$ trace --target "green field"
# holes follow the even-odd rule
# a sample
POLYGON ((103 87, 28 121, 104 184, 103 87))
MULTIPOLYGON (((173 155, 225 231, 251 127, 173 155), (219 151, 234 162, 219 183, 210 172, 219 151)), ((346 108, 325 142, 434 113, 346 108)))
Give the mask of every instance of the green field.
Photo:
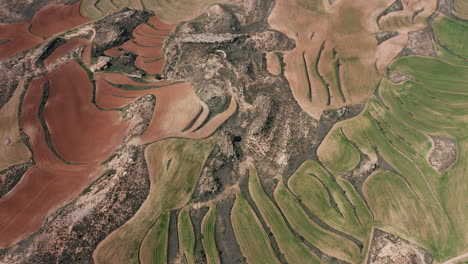
POLYGON ((220 264, 221 262, 219 256, 218 250, 216 244, 215 231, 216 227, 217 211, 216 205, 211 205, 208 212, 207 212, 202 221, 201 234, 202 232, 202 242, 203 246, 207 259, 207 264, 220 264))
POLYGON ((287 225, 279 210, 264 191, 259 179, 255 168, 251 166, 249 174, 249 192, 265 222, 271 230, 279 247, 287 262, 292 264, 297 263, 297 264, 304 263, 319 263, 317 256, 312 253, 292 232, 287 225))
POLYGON ((282 263, 278 259, 271 245, 267 234, 263 228, 260 221, 244 196, 239 190, 236 195, 236 200, 231 212, 231 220, 235 236, 243 256, 245 257, 248 263, 255 264, 278 264, 282 263))
POLYGON ((468 40, 468 24, 453 19, 448 17, 440 16, 435 19, 433 23, 433 27, 437 36, 442 43, 452 52, 457 54, 466 59, 468 59, 468 49, 466 48, 466 44, 468 40))
POLYGON ((317 151, 317 154, 319 158, 328 169, 336 175, 339 175, 343 173, 351 170, 359 164, 360 160, 360 155, 357 149, 350 143, 339 129, 334 129, 334 130, 329 132, 329 133, 325 138, 317 151), (335 161, 340 160, 340 163, 335 161))
POLYGON ((145 155, 150 175, 151 184, 149 196, 134 216, 129 221, 109 235, 105 240, 100 243, 94 254, 96 262, 101 263, 112 263, 112 259, 117 257, 126 263, 138 263, 138 259, 154 259, 154 255, 153 246, 155 242, 154 237, 145 239, 148 231, 158 218, 168 210, 180 208, 187 204, 192 194, 202 169, 207 158, 213 147, 212 141, 208 140, 195 141, 193 140, 171 139, 154 143, 148 146, 145 151, 145 155))
POLYGON ((144 255, 140 260, 141 264, 142 263, 162 264, 167 263, 168 243, 169 229, 170 213, 166 212, 160 216, 160 217, 149 231, 147 235, 145 236, 145 240, 151 241, 151 243, 144 243, 148 248, 143 249, 153 252, 152 254, 144 255))
MULTIPOLYGON (((359 33, 374 30, 355 18, 366 14, 377 15, 370 7, 361 7, 351 3, 347 15, 339 19, 329 17, 321 3, 307 3, 307 11, 316 14, 308 23, 296 25, 300 28, 327 21, 333 26, 342 25, 329 37, 325 26, 313 35, 291 32, 298 44, 295 50, 285 55, 285 77, 294 84, 293 95, 304 110, 316 118, 323 109, 341 107, 349 104, 364 103, 364 109, 358 116, 335 123, 317 149, 317 160, 305 160, 291 176, 278 176, 273 195, 262 185, 263 177, 270 178, 275 175, 258 175, 254 165, 249 166, 248 192, 238 190, 230 216, 236 240, 248 264, 281 263, 280 259, 290 263, 319 263, 323 261, 309 245, 332 257, 352 263, 362 263, 366 256, 373 228, 377 227, 414 242, 428 250, 438 263, 468 250, 468 212, 466 205, 468 186, 466 179, 468 168, 468 102, 467 23, 440 15, 433 20, 432 25, 437 38, 433 43, 438 57, 406 56, 393 60, 388 59, 388 65, 378 60, 383 48, 359 33), (431 136, 451 138, 456 142, 457 160, 446 171, 438 172, 427 159, 434 146, 431 136), (380 166, 363 180, 362 190, 339 176, 360 166, 362 156, 380 166), (382 74, 386 70, 406 75, 411 79, 395 84, 382 74), (347 46, 349 40, 362 44, 357 50, 347 46), (357 35, 346 37, 346 31, 355 31, 357 35), (321 101, 315 105, 306 105, 317 99, 321 101), (364 75, 356 74, 365 71, 364 75)), ((169 140, 150 145, 146 151, 152 186, 148 200, 141 207, 135 217, 104 240, 96 252, 98 263, 109 263, 110 256, 126 254, 125 263, 152 263, 162 258, 167 249, 163 217, 170 210, 184 207, 189 201, 202 168, 213 146, 210 141, 169 140)), ((203 248, 209 264, 221 264, 215 237, 218 214, 215 204, 208 203, 210 209, 202 220, 201 233, 203 248)), ((179 249, 185 263, 195 263, 194 256, 195 235, 188 207, 180 211, 178 222, 179 249)), ((429 14, 414 18, 418 9, 382 17, 380 27, 388 29, 401 28, 416 30, 422 28, 429 14)), ((113 1, 119 7, 132 3, 136 8, 148 8, 147 1, 113 1)), ((168 10, 181 5, 182 1, 168 3, 158 2, 157 6, 172 5, 168 10)), ((382 2, 372 4, 379 10, 391 4, 382 2)), ((114 9, 105 3, 97 3, 99 9, 114 9)), ((278 11, 273 21, 278 27, 278 19, 285 15, 278 11)), ((295 30, 295 22, 291 22, 283 31, 295 30)), ((262 160, 254 160, 261 172, 267 171, 260 164, 262 160)), ((274 62, 272 73, 278 73, 278 63, 274 62)), ((297 9, 300 1, 293 1, 292 8, 297 9)), ((339 9, 333 14, 342 14, 343 10, 339 9)), ((416 2, 407 8, 417 8, 416 2)), ((397 42, 394 47, 403 47, 397 42)))
POLYGON ((192 222, 190 216, 189 208, 185 208, 180 211, 178 219, 179 247, 186 264, 195 264, 194 258, 195 236, 193 227, 192 222))
POLYGON ((284 215, 292 227, 306 240, 328 255, 353 263, 357 262, 360 258, 359 248, 352 242, 336 234, 323 229, 310 219, 308 215, 294 196, 287 188, 281 179, 274 192, 274 197, 284 215))

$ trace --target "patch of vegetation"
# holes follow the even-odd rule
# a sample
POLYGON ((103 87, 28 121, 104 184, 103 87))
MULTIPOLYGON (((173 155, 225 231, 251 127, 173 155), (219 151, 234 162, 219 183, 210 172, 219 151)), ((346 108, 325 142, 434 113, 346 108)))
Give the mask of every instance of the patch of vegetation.
POLYGON ((466 59, 468 59, 468 50, 465 43, 468 43, 468 23, 464 23, 448 17, 442 16, 438 16, 433 23, 433 27, 437 36, 442 43, 451 51, 457 54, 466 59))
POLYGON ((192 222, 190 217, 189 208, 185 208, 180 211, 178 218, 178 226, 179 242, 179 246, 180 250, 184 257, 186 264, 195 264, 194 258, 195 236, 193 227, 192 222))
POLYGON ((249 176, 249 191, 262 217, 263 218, 273 234, 277 243, 287 262, 292 264, 297 263, 297 264, 304 263, 320 263, 320 262, 316 255, 292 233, 287 224, 280 211, 270 199, 264 190, 261 184, 256 171, 255 167, 250 167, 249 176))
POLYGON ((95 252, 96 258, 99 263, 107 263, 117 258, 126 263, 137 263, 138 259, 150 261, 156 258, 154 250, 154 237, 146 235, 158 218, 169 210, 183 207, 190 199, 206 160, 213 147, 211 140, 203 140, 199 141, 178 139, 172 139, 154 143, 148 146, 145 151, 145 158, 147 162, 151 183, 149 196, 134 216, 129 221, 109 235, 99 246, 95 252))
POLYGON ((243 255, 246 259, 248 263, 269 264, 281 264, 276 255, 271 245, 267 234, 263 228, 260 221, 242 193, 239 190, 236 195, 236 200, 231 212, 231 220, 235 236, 243 255))
POLYGON ((168 241, 169 231, 170 213, 168 210, 166 213, 162 214, 155 224, 150 230, 146 236, 148 240, 152 241, 151 245, 153 254, 151 254, 151 258, 146 260, 150 261, 149 263, 159 264, 163 264, 167 263, 168 241))
POLYGON ((356 214, 355 207, 350 200, 347 193, 344 192, 336 181, 337 180, 315 161, 306 161, 289 179, 288 185, 291 190, 302 203, 312 212, 323 221, 334 228, 341 230, 361 240, 365 240, 370 230, 368 219, 361 217, 356 214))
POLYGON ((217 214, 217 210, 216 205, 211 205, 209 210, 204 217, 202 221, 202 241, 208 264, 220 264, 219 253, 216 244, 215 233, 217 214))
POLYGON ((295 197, 286 187, 282 180, 280 180, 275 190, 274 195, 275 199, 286 218, 290 224, 302 237, 325 253, 336 258, 347 261, 351 263, 357 263, 360 258, 359 248, 352 242, 334 233, 325 230, 312 221, 295 197))
POLYGON ((346 138, 338 127, 337 127, 332 130, 325 138, 317 151, 317 154, 321 162, 336 175, 339 175, 343 173, 353 169, 358 165, 360 160, 360 156, 359 152, 346 138), (336 162, 338 160, 341 162, 336 162))

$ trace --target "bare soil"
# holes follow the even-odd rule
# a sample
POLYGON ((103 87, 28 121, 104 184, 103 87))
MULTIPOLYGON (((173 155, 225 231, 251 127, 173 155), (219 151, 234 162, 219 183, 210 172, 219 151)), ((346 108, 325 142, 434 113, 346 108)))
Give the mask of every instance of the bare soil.
POLYGON ((428 159, 431 165, 440 172, 444 171, 452 165, 453 165, 456 160, 457 148, 455 140, 448 138, 436 136, 430 136, 434 144, 431 152, 428 159))
POLYGON ((397 236, 375 228, 367 259, 367 264, 392 264, 396 263, 403 264, 429 264, 433 263, 432 256, 423 248, 414 243, 401 238, 397 236))

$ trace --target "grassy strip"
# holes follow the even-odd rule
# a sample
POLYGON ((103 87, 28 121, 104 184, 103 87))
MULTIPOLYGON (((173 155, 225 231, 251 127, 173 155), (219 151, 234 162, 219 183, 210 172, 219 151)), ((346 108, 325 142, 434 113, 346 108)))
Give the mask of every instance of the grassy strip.
POLYGON ((468 50, 466 47, 466 43, 468 43, 468 23, 464 23, 445 16, 440 16, 435 19, 432 26, 438 38, 449 50, 466 59, 468 59, 468 50))
POLYGON ((236 195, 236 200, 231 212, 231 220, 235 236, 243 255, 249 264, 281 264, 274 252, 267 234, 263 228, 261 223, 241 192, 239 191, 236 195))
POLYGON ((145 238, 146 239, 151 241, 152 253, 150 259, 147 260, 147 263, 158 264, 163 264, 167 263, 168 243, 169 229, 170 215, 170 211, 165 212, 167 213, 162 214, 153 227, 149 231, 145 238))
POLYGON ((148 231, 157 219, 167 210, 181 208, 189 201, 206 160, 213 147, 211 140, 198 140, 200 141, 177 139, 172 139, 154 143, 148 146, 145 151, 145 158, 147 162, 151 183, 148 197, 133 217, 127 222, 108 236, 105 240, 100 243, 94 254, 95 263, 113 263, 113 260, 118 259, 123 263, 138 263, 138 256, 143 264, 150 263, 153 258, 153 237, 145 237, 148 231))
POLYGON ((195 236, 193 227, 188 208, 185 208, 180 211, 178 218, 178 224, 179 246, 180 250, 184 257, 186 264, 195 264, 194 258, 195 236))
POLYGON ((317 150, 317 154, 321 162, 332 172, 336 175, 341 174, 354 168, 359 164, 360 160, 360 155, 358 151, 345 137, 340 130, 336 127, 333 131, 329 132, 317 150), (338 160, 341 162, 336 162, 338 160))
POLYGON ((250 166, 249 177, 249 192, 267 225, 268 225, 276 239, 277 243, 287 262, 291 264, 314 263, 320 263, 316 256, 294 235, 288 227, 279 210, 264 191, 259 179, 255 168, 250 166))
POLYGON ((440 45, 436 42, 434 40, 433 45, 438 56, 443 60, 449 62, 453 64, 464 66, 468 66, 468 62, 464 60, 458 56, 449 51, 448 49, 440 45))
POLYGON ((331 175, 326 171, 316 161, 306 161, 296 172, 289 180, 288 185, 294 194, 303 202, 305 206, 315 214, 322 220, 332 227, 339 229, 362 240, 366 239, 367 234, 370 230, 367 222, 362 222, 356 215, 353 207, 348 198, 331 175), (327 189, 329 193, 328 197, 324 194, 327 189))
POLYGON ((217 209, 215 205, 211 205, 209 210, 204 217, 202 221, 202 231, 201 229, 202 235, 202 242, 203 246, 206 256, 207 260, 207 264, 221 264, 215 238, 215 233, 217 214, 217 209))
POLYGON ((280 208, 291 225, 300 235, 323 252, 327 254, 351 263, 357 263, 360 259, 360 255, 359 248, 349 240, 323 229, 310 219, 295 197, 287 188, 283 182, 283 180, 280 180, 274 192, 274 197, 280 208))

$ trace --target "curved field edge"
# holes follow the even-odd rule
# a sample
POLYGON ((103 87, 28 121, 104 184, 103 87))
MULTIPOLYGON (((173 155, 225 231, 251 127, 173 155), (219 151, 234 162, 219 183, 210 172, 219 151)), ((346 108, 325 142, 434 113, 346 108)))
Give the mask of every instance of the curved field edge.
POLYGON ((261 185, 256 169, 252 166, 249 167, 249 192, 267 226, 269 227, 274 236, 280 250, 288 263, 320 263, 318 257, 302 242, 301 242, 289 228, 279 209, 278 209, 274 203, 268 196, 261 185))
POLYGON ((149 248, 140 249, 146 251, 150 251, 153 253, 149 255, 142 256, 140 260, 141 263, 164 264, 167 263, 168 249, 169 226, 170 218, 170 213, 171 212, 167 211, 159 217, 159 218, 151 228, 146 236, 145 236, 143 244, 149 248), (151 243, 145 243, 145 241, 151 241, 151 243))
POLYGON ((9 101, 0 109, 0 138, 2 146, 0 150, 0 172, 7 168, 14 165, 26 162, 31 159, 31 153, 27 146, 23 142, 20 135, 19 118, 18 114, 21 102, 22 101, 21 96, 24 91, 25 85, 25 80, 21 79, 18 84, 16 89, 9 101))
POLYGON ((93 255, 95 263, 112 263, 112 259, 119 259, 126 263, 138 263, 140 259, 151 259, 154 253, 151 249, 154 243, 151 238, 145 239, 151 227, 161 214, 169 210, 183 207, 190 199, 202 169, 207 158, 213 147, 212 140, 199 140, 199 141, 179 139, 171 139, 154 143, 148 146, 145 151, 145 155, 150 175, 150 192, 148 197, 132 219, 111 234, 99 244, 93 255))
POLYGON ((213 4, 220 3, 227 3, 233 0, 202 0, 198 1, 180 0, 167 1, 161 0, 131 0, 127 1, 105 0, 83 0, 80 9, 81 14, 91 19, 97 19, 110 13, 115 12, 123 8, 129 8, 139 10, 146 10, 153 11, 163 21, 170 24, 175 24, 181 21, 193 19, 198 16, 208 7, 213 4))
POLYGON ((231 220, 235 236, 243 256, 245 257, 248 263, 263 264, 281 264, 276 255, 270 243, 268 236, 263 227, 260 221, 240 190, 236 194, 236 199, 231 211, 231 220))
POLYGON ((188 206, 179 212, 177 224, 178 225, 179 245, 181 255, 185 261, 186 264, 195 264, 194 256, 195 240, 195 235, 193 226, 188 206))
POLYGON ((216 243, 215 233, 217 218, 217 213, 218 211, 216 205, 212 204, 206 214, 203 218, 201 225, 202 243, 206 256, 208 264, 221 264, 219 254, 216 243))

